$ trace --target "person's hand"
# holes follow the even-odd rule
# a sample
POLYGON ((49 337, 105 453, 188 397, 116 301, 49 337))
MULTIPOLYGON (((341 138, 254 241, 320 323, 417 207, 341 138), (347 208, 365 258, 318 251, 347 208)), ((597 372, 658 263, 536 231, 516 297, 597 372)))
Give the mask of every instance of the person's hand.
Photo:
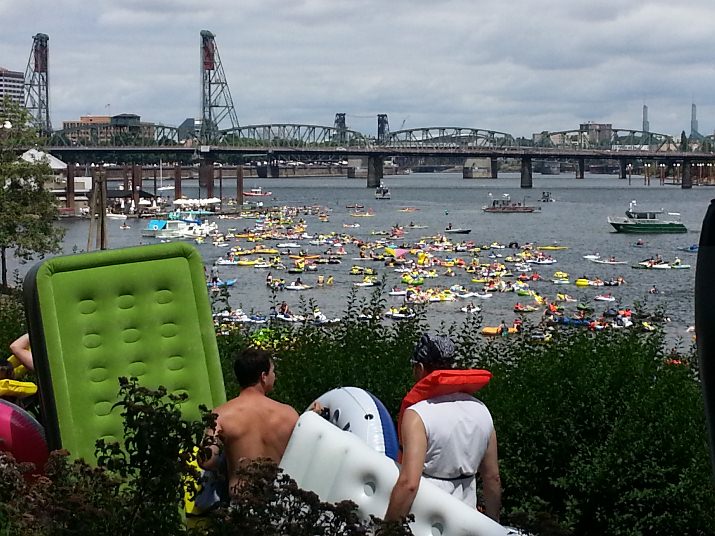
POLYGON ((309 406, 308 411, 313 411, 319 414, 321 414, 325 408, 324 407, 318 400, 316 400, 309 406))
POLYGON ((323 406, 320 402, 316 400, 309 406, 308 410, 316 413, 328 420, 330 416, 330 411, 328 407, 323 406))

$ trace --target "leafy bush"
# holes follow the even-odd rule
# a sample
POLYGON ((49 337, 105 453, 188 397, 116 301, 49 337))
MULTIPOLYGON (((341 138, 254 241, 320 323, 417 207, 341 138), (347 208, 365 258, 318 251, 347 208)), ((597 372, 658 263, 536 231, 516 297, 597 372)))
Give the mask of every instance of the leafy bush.
POLYGON ((505 517, 536 529, 547 523, 577 534, 621 535, 662 534, 714 534, 715 521, 715 496, 711 493, 710 471, 705 434, 704 410, 699 387, 688 364, 693 356, 682 356, 683 365, 667 365, 663 333, 644 335, 628 330, 596 334, 582 331, 562 332, 551 345, 533 346, 526 352, 525 342, 501 346, 501 356, 490 358, 495 377, 480 395, 492 412, 499 438, 505 517))

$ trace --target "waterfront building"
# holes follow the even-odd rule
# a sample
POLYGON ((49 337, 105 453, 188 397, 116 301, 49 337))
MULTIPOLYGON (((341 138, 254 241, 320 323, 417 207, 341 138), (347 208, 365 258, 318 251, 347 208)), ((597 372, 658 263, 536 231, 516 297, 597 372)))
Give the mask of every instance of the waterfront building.
POLYGON ((24 89, 24 75, 22 72, 12 71, 3 67, 0 67, 0 110, 2 110, 2 101, 7 97, 19 105, 24 105, 25 96, 24 89))
POLYGON ((101 115, 90 115, 82 116, 77 120, 63 121, 63 129, 70 143, 77 143, 81 140, 91 141, 101 144, 115 143, 118 138, 126 137, 154 139, 156 127, 154 123, 146 122, 141 122, 139 115, 131 114, 120 114, 115 116, 101 115))

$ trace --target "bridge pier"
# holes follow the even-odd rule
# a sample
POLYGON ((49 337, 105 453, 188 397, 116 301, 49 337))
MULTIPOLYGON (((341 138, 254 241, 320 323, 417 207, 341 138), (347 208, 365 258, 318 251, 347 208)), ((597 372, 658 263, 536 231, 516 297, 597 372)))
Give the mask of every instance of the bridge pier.
POLYGON ((239 206, 243 206, 243 201, 244 179, 243 164, 242 162, 237 165, 236 169, 237 189, 237 201, 239 206))
POLYGON ((75 177, 76 169, 74 163, 68 163, 67 168, 66 198, 65 205, 66 208, 70 208, 74 210, 75 204, 75 177))
POLYGON ((691 161, 688 159, 683 159, 682 166, 682 172, 681 189, 692 189, 691 161))
POLYGON ((498 178, 498 159, 495 157, 491 157, 490 162, 491 178, 495 179, 498 178))
POLYGON ((585 176, 585 159, 583 158, 578 158, 577 160, 576 173, 576 179, 580 179, 583 180, 585 176))
POLYGON ((268 174, 270 178, 279 178, 280 174, 280 170, 278 161, 277 159, 273 159, 269 161, 268 166, 268 174))
POLYGON ((624 180, 628 178, 627 175, 628 170, 627 165, 627 163, 625 159, 620 159, 619 162, 619 171, 620 169, 619 179, 624 180))
POLYGON ((135 213, 139 214, 139 209, 140 191, 142 187, 142 166, 137 164, 133 164, 131 169, 131 173, 132 177, 131 182, 132 190, 131 190, 134 209, 135 213))
POLYGON ((533 175, 532 158, 527 156, 523 156, 521 160, 521 180, 520 187, 522 188, 529 189, 533 187, 533 175))
POLYGON ((368 157, 367 174, 367 188, 377 188, 380 184, 383 178, 383 159, 382 155, 372 155, 368 157))
POLYGON ((206 197, 209 198, 214 197, 214 167, 212 159, 205 156, 201 158, 199 165, 199 189, 206 188, 206 197))
POLYGON ((176 164, 174 168, 174 199, 178 199, 182 197, 182 191, 181 187, 182 181, 182 168, 180 164, 176 164))

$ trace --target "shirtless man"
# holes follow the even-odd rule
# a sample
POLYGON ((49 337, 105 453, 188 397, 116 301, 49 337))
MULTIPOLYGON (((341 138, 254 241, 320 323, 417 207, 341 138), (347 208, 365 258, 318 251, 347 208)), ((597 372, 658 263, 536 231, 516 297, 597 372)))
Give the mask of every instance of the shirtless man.
POLYGON ((207 430, 205 444, 216 443, 209 446, 211 457, 199 460, 199 465, 206 470, 221 471, 220 447, 223 446, 229 477, 229 489, 232 494, 239 483, 236 471, 241 463, 261 458, 267 458, 277 463, 281 460, 291 434, 299 416, 292 407, 270 399, 266 395, 272 391, 275 380, 274 363, 269 353, 264 350, 249 348, 238 354, 234 362, 234 371, 241 389, 239 396, 214 409, 213 413, 217 415, 215 430, 207 430))

